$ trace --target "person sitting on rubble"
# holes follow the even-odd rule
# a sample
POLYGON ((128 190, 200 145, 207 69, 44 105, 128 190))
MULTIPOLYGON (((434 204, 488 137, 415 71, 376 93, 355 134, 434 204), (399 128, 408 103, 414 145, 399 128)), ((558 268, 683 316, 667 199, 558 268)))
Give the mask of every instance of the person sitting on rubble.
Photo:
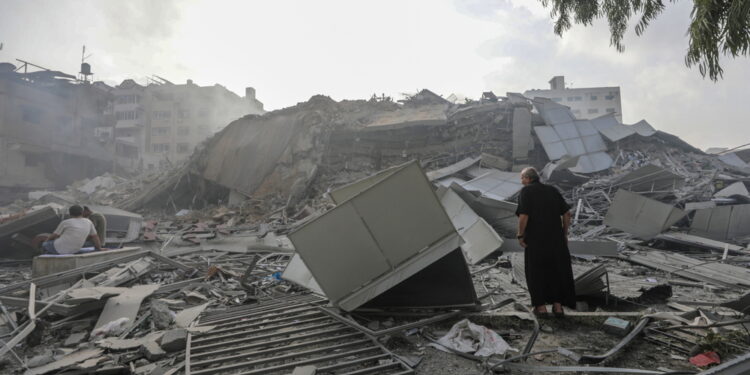
POLYGON ((79 205, 74 205, 69 208, 70 218, 62 221, 55 230, 42 245, 43 254, 73 254, 79 252, 87 238, 91 237, 96 250, 102 250, 100 240, 93 223, 88 219, 83 217, 83 208, 79 205))
MULTIPOLYGON (((89 219, 93 223, 100 241, 102 247, 106 246, 106 228, 107 224, 105 216, 102 214, 97 212, 93 212, 88 206, 83 206, 83 212, 82 217, 89 219)), ((93 240, 89 237, 85 243, 84 242, 84 247, 90 247, 94 246, 93 240)))

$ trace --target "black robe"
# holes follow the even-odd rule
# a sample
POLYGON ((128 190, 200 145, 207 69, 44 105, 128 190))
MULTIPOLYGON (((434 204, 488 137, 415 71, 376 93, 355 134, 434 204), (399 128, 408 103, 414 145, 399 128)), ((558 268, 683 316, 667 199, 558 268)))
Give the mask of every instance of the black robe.
POLYGON ((524 240, 527 245, 524 256, 525 262, 525 273, 528 287, 533 307, 558 302, 568 307, 575 308, 575 289, 569 251, 563 230, 561 218, 570 208, 556 188, 539 182, 533 182, 523 187, 520 193, 516 215, 524 214, 528 215, 528 220, 524 235, 524 240))

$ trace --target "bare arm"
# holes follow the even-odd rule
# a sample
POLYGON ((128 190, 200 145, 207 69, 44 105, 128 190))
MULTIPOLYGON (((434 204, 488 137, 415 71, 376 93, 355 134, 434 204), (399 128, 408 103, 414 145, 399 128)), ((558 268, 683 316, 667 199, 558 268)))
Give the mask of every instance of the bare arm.
POLYGON ((101 249, 102 251, 101 242, 99 236, 96 234, 94 234, 90 236, 95 245, 95 249, 100 251, 101 249))
POLYGON ((50 241, 56 239, 60 237, 60 235, 56 233, 53 233, 49 236, 48 236, 46 241, 50 241))
POLYGON ((521 245, 521 246, 525 248, 526 246, 525 238, 523 236, 525 235, 525 231, 528 221, 528 215, 526 214, 520 214, 519 216, 517 236, 521 245))
POLYGON ((568 231, 570 224, 571 220, 571 216, 570 211, 567 211, 562 217, 563 231, 564 237, 567 242, 568 233, 568 231))

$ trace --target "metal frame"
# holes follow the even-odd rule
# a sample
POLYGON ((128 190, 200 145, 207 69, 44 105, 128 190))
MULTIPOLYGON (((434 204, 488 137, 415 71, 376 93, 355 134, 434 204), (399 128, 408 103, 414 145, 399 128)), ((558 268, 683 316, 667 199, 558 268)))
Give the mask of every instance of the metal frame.
POLYGON ((185 373, 192 375, 223 374, 288 374, 297 366, 316 365, 318 372, 333 371, 350 374, 412 374, 414 371, 365 332, 336 319, 320 307, 327 300, 310 294, 271 299, 252 306, 242 306, 221 311, 205 312, 199 320, 198 326, 215 326, 213 330, 199 336, 190 335, 185 355, 185 373))

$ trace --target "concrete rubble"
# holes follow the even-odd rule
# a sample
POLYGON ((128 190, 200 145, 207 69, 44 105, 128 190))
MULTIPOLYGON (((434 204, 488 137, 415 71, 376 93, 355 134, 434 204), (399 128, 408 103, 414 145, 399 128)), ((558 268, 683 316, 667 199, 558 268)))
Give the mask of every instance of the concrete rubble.
POLYGON ((455 105, 426 89, 399 103, 383 97, 341 103, 320 95, 286 109, 240 118, 200 146, 186 162, 163 174, 125 177, 106 175, 75 183, 66 190, 37 192, 0 209, 0 372, 22 374, 81 373, 104 374, 454 374, 582 372, 735 374, 750 368, 750 293, 750 175, 748 151, 708 155, 644 121, 623 126, 611 114, 590 120, 577 120, 568 108, 546 99, 485 93, 481 101, 455 105), (535 316, 530 310, 521 248, 515 238, 519 171, 526 166, 538 167, 547 183, 557 186, 573 209, 569 239, 578 303, 563 319, 535 316), (35 234, 52 231, 63 217, 64 207, 76 203, 92 205, 111 219, 114 248, 99 259, 88 254, 46 259, 36 253, 35 234), (716 356, 722 364, 698 367, 691 358, 716 356))

